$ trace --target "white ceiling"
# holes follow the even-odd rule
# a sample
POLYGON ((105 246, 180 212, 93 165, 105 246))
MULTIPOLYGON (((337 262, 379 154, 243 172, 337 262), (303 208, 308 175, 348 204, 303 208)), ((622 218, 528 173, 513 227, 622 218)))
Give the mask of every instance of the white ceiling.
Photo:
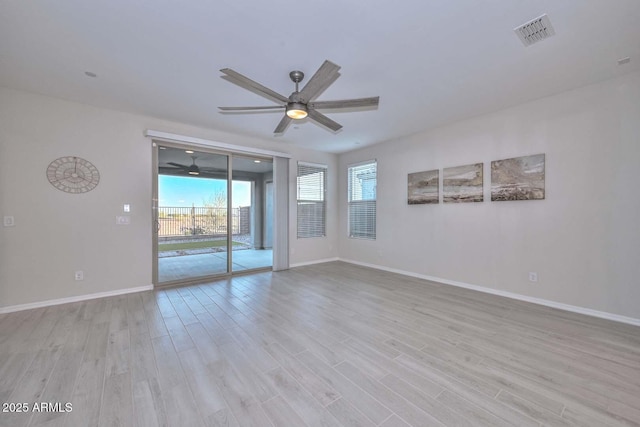
POLYGON ((0 3, 0 85, 118 110, 128 111, 329 152, 342 152, 402 136, 635 71, 640 70, 640 0, 409 0, 392 2, 388 0, 325 0, 321 1, 245 0, 189 1, 125 0, 94 1, 78 0, 7 0, 0 3), (296 68, 311 76, 326 58, 341 66, 341 77, 317 99, 322 100, 381 96, 378 110, 326 113, 345 127, 336 134, 305 120, 293 123, 283 136, 272 134, 283 113, 225 115, 218 113, 217 106, 273 105, 270 101, 221 79, 219 69, 229 67, 288 97, 294 87, 287 74, 296 68), (512 29, 547 12, 556 33, 554 37, 525 48, 512 29), (615 61, 629 55, 631 62, 621 66, 615 61), (99 75, 96 79, 85 76, 85 70, 99 75))

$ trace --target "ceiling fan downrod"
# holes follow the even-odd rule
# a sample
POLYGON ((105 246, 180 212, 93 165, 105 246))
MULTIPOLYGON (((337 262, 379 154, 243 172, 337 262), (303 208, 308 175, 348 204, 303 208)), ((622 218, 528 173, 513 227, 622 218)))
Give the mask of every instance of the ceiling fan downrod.
POLYGON ((290 78, 295 84, 295 92, 299 92, 299 86, 298 88, 299 82, 301 82, 304 78, 304 74, 303 72, 298 70, 294 70, 289 73, 290 78))

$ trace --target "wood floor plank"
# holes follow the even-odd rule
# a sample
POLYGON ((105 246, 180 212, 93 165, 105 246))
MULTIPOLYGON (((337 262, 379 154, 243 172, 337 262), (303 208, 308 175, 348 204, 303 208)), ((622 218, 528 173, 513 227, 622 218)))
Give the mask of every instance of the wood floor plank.
POLYGON ((126 306, 126 296, 117 296, 113 301, 113 305, 111 311, 109 322, 109 331, 112 333, 127 330, 129 325, 128 320, 126 306))
POLYGON ((151 308, 146 308, 144 313, 150 337, 155 338, 162 336, 169 335, 165 325, 164 320, 160 311, 156 305, 151 308))
POLYGON ((613 401, 607 409, 607 412, 620 417, 634 422, 640 425, 640 411, 635 408, 626 405, 620 402, 613 401))
POLYGON ((205 425, 208 427, 240 427, 238 423, 235 418, 228 409, 223 409, 211 415, 205 419, 205 425))
POLYGON ((208 374, 202 374, 188 377, 187 380, 195 400, 196 406, 202 417, 205 421, 217 413, 229 409, 221 392, 216 384, 215 373, 208 374))
POLYGON ((282 427, 299 426, 303 427, 307 425, 302 419, 287 403, 282 397, 278 395, 262 404, 262 406, 274 427, 282 427))
POLYGON ((344 426, 362 427, 374 427, 375 425, 364 415, 343 398, 340 398, 327 406, 327 410, 344 426))
MULTIPOLYGON (((379 381, 390 389, 433 417, 445 425, 472 426, 474 423, 468 420, 455 411, 438 401, 429 397, 407 383, 390 374, 379 381)), ((337 366, 338 371, 343 367, 346 369, 346 364, 343 366, 337 366)))
MULTIPOLYGON (((8 402, 21 403, 27 403, 31 407, 34 403, 39 402, 45 388, 52 374, 54 368, 61 354, 60 348, 53 348, 55 349, 42 350, 38 352, 27 370, 21 378, 8 399, 8 402)), ((24 413, 11 412, 2 414, 2 422, 9 426, 23 426, 28 424, 32 416, 31 411, 24 413)))
POLYGON ((104 390, 100 415, 99 426, 119 426, 134 425, 133 402, 131 382, 131 376, 129 372, 107 376, 105 380, 104 390))
POLYGON ((499 401, 519 411, 545 425, 554 426, 567 426, 572 425, 568 421, 528 401, 503 390, 502 390, 496 398, 499 401))
POLYGON ((126 302, 127 317, 129 321, 129 330, 132 336, 143 333, 148 333, 148 327, 147 329, 146 319, 142 297, 137 293, 127 295, 126 302))
POLYGON ((109 333, 109 339, 106 352, 107 376, 119 375, 130 371, 130 346, 131 346, 129 330, 127 329, 109 333))
MULTIPOLYGON (((474 423, 474 425, 490 427, 508 427, 513 426, 513 423, 502 419, 481 407, 469 401, 454 393, 444 389, 443 392, 436 397, 436 399, 462 415, 466 418, 474 423)), ((534 424, 534 420, 531 420, 530 424, 534 424)))
POLYGON ((412 427, 396 415, 394 414, 388 419, 379 426, 382 427, 412 427))
POLYGON ((330 412, 315 401, 308 392, 301 387, 288 373, 281 368, 277 368, 267 373, 275 388, 293 410, 303 418, 305 423, 310 427, 327 427, 340 425, 330 412))
POLYGON ((89 360, 84 360, 80 366, 72 397, 70 401, 73 405, 73 411, 66 417, 69 425, 84 425, 93 427, 99 425, 100 403, 102 399, 105 371, 105 358, 96 358, 90 357, 89 360))
POLYGON ((154 400, 152 392, 148 382, 146 379, 133 383, 133 404, 135 408, 134 414, 135 418, 135 426, 140 427, 151 427, 160 426, 162 422, 167 422, 164 420, 159 420, 159 416, 161 413, 156 406, 154 400))
POLYGON ((245 384, 252 390, 252 394, 259 402, 263 402, 274 397, 277 393, 271 383, 255 364, 253 355, 244 353, 239 346, 234 343, 228 343, 220 346, 221 350, 231 365, 245 384))
POLYGON ((178 316, 184 325, 197 322, 196 316, 191 310, 188 305, 183 298, 178 295, 173 295, 169 298, 178 316))
POLYGON ((214 362, 213 367, 215 374, 214 378, 218 387, 235 418, 241 426, 253 427, 251 426, 261 427, 265 426, 266 415, 260 404, 246 384, 242 380, 226 360, 214 362))
POLYGON ((278 343, 274 343, 267 347, 267 350, 279 364, 286 371, 319 402, 322 406, 326 406, 339 398, 340 394, 317 376, 297 359, 293 356, 289 355, 278 343))
MULTIPOLYGON (((72 397, 76 379, 83 356, 82 352, 77 351, 72 347, 63 350, 57 363, 51 374, 42 394, 39 398, 39 402, 60 402, 63 406, 68 402, 72 402, 72 397)), ((34 425, 43 424, 60 417, 63 413, 55 411, 47 412, 34 413, 30 424, 34 425)))
POLYGON ((349 346, 351 338, 345 341, 337 344, 333 347, 342 357, 345 361, 357 366, 368 375, 379 380, 389 374, 386 363, 386 357, 380 357, 376 358, 376 353, 372 351, 362 353, 349 346))
POLYGON ((211 365, 200 353, 197 348, 192 348, 177 353, 183 372, 187 379, 198 376, 207 376, 212 372, 211 365))
POLYGON ((218 361, 222 357, 220 349, 200 322, 194 324, 190 324, 185 327, 200 354, 208 364, 218 361))
POLYGON ((184 381, 184 373, 182 370, 180 362, 170 337, 166 336, 167 337, 159 337, 152 340, 152 344, 158 372, 158 380, 162 389, 165 390, 170 390, 179 384, 184 381))
POLYGON ((533 427, 540 424, 523 414, 508 407, 495 400, 494 396, 490 396, 480 391, 466 383, 459 381, 455 378, 449 376, 445 373, 431 368, 420 363, 417 360, 401 354, 396 360, 400 364, 439 385, 446 390, 453 391, 466 399, 484 408, 496 416, 510 422, 514 425, 523 426, 529 426, 533 427))
MULTIPOLYGON (((165 324, 176 349, 178 352, 193 348, 195 346, 182 321, 180 317, 173 317, 165 319, 165 324)), ((197 323, 196 321, 191 323, 197 323)))
POLYGON ((34 353, 27 352, 25 353, 14 353, 2 354, 0 357, 0 392, 3 398, 2 402, 8 402, 7 399, 16 386, 18 382, 27 370, 32 362, 35 355, 34 353))
POLYGON ((411 425, 440 426, 444 425, 433 416, 410 402, 384 385, 363 373, 346 361, 336 367, 337 370, 355 384, 361 389, 379 402, 384 402, 384 405, 411 425))
POLYGON ((251 360, 256 366, 259 371, 264 372, 270 371, 278 366, 277 362, 273 358, 265 348, 265 344, 258 340, 254 340, 246 331, 239 327, 228 329, 228 331, 233 337, 238 347, 246 354, 251 356, 251 360))
POLYGON ((204 423, 198 411, 194 398, 186 381, 182 381, 168 390, 163 390, 163 401, 166 411, 168 424, 171 426, 192 426, 196 427, 203 426, 204 423))
POLYGON ((96 360, 106 357, 109 333, 109 324, 106 322, 101 322, 97 323, 94 321, 91 327, 89 336, 85 345, 85 351, 84 360, 96 360))
POLYGON ((163 291, 158 291, 156 299, 156 303, 164 319, 177 316, 177 313, 168 297, 164 293, 163 291))
POLYGON ((60 310, 56 311, 52 307, 44 308, 44 312, 40 317, 30 333, 22 337, 22 339, 14 335, 13 339, 9 339, 7 345, 8 351, 13 352, 40 350, 45 348, 42 344, 51 334, 54 329, 56 324, 59 320, 60 314, 60 310))
POLYGON ((153 346, 148 332, 133 334, 130 338, 130 368, 132 375, 132 380, 134 384, 144 380, 158 377, 155 359, 153 352, 153 346))
POLYGON ((383 421, 391 415, 391 411, 384 405, 380 399, 376 399, 363 391, 362 387, 351 381, 331 367, 327 365, 314 355, 309 352, 304 352, 297 356, 302 363, 335 390, 352 405, 358 409, 370 419, 373 423, 378 424, 383 421))

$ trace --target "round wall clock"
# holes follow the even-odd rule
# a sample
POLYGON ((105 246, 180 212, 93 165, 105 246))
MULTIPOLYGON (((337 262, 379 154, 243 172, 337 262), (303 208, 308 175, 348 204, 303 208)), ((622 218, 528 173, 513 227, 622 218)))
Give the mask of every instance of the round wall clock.
POLYGON ((85 193, 95 188, 99 184, 100 176, 98 169, 90 162, 79 157, 69 156, 58 158, 50 163, 47 169, 47 177, 50 183, 59 190, 69 193, 85 193))

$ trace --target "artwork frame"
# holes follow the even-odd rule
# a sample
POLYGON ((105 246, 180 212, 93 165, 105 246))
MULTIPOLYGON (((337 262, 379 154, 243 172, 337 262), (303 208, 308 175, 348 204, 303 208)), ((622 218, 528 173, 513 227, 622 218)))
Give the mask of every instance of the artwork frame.
POLYGON ((439 204, 439 169, 412 173, 408 173, 407 182, 407 202, 409 205, 428 204, 439 204))
POLYGON ((491 164, 491 201, 541 200, 545 200, 546 194, 545 183, 546 155, 545 157, 545 153, 492 161, 491 164))
POLYGON ((483 172, 484 162, 446 168, 443 169, 443 203, 457 203, 480 202, 484 202, 484 181, 483 172))

